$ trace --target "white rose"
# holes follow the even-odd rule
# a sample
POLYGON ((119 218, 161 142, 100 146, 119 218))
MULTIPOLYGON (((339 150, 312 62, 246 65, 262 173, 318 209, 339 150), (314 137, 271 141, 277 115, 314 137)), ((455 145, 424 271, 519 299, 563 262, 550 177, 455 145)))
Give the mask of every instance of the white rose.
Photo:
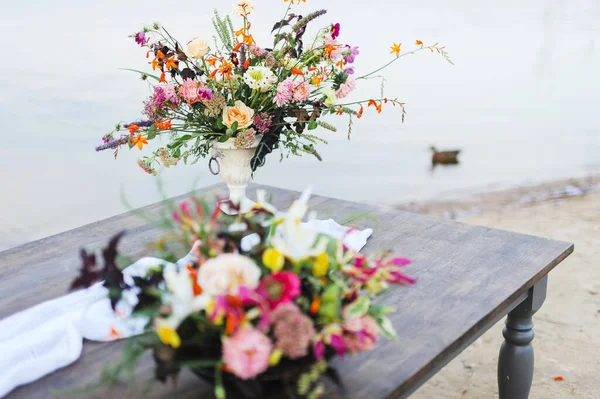
POLYGON ((191 58, 195 59, 199 59, 203 57, 208 53, 209 49, 208 43, 204 40, 197 38, 188 43, 186 54, 190 56, 191 58))
POLYGON ((198 274, 198 283, 206 293, 213 295, 236 295, 241 286, 253 289, 258 287, 260 276, 260 269, 253 260, 245 256, 237 254, 222 254, 214 258, 211 258, 201 265, 198 274))

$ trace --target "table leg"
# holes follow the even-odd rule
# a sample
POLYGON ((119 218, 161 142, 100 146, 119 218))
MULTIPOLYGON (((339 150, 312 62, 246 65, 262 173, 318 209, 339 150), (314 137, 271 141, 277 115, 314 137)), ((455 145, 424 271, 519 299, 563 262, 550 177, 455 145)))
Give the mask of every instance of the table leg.
POLYGON ((527 399, 530 391, 534 368, 534 351, 531 343, 534 337, 532 317, 540 308, 545 300, 547 284, 547 275, 530 288, 528 297, 508 314, 503 332, 505 340, 501 346, 498 364, 499 399, 527 399))

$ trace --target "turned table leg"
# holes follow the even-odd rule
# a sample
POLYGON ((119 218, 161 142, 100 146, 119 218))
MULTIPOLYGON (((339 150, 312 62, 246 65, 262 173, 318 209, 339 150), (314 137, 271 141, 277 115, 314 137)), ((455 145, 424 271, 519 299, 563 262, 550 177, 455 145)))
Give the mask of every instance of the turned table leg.
POLYGON ((532 317, 540 308, 545 300, 547 284, 547 276, 545 276, 530 289, 528 297, 508 314, 503 332, 505 340, 501 346, 498 364, 499 399, 527 399, 530 391, 534 368, 534 351, 531 343, 534 337, 532 317))

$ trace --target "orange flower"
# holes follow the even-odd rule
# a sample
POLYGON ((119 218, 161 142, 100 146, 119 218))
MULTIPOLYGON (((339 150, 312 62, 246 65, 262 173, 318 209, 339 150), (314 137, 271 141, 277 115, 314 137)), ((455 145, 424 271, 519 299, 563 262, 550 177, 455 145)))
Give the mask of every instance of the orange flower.
POLYGON ((400 50, 401 44, 401 43, 399 44, 393 43, 392 47, 391 45, 391 50, 390 54, 396 54, 397 58, 399 56, 401 49, 400 50))
POLYGON ((233 52, 235 52, 239 51, 239 50, 244 43, 242 42, 240 42, 233 48, 233 52))
POLYGON ((376 108, 377 112, 380 113, 382 112, 382 104, 380 100, 379 104, 374 100, 370 99, 368 103, 368 107, 372 106, 376 108))
POLYGON ((423 46, 423 42, 419 40, 416 40, 415 43, 417 45, 423 46))
POLYGON ((165 83, 166 81, 165 76, 165 72, 163 71, 160 76, 159 83, 165 83))
POLYGON ((127 127, 127 131, 128 129, 131 135, 132 135, 137 131, 141 129, 138 125, 132 124, 131 124, 127 127))
POLYGON ((337 66, 340 68, 343 68, 344 64, 343 60, 341 60, 337 62, 336 65, 337 66))
POLYGON ((206 61, 209 65, 214 67, 215 66, 218 59, 217 58, 213 56, 214 57, 208 58, 207 57, 206 61))
POLYGON ((564 377, 562 376, 557 376, 552 380, 557 381, 563 381, 564 379, 564 377))
POLYGON ((167 120, 169 121, 156 122, 156 127, 161 130, 170 130, 172 127, 172 120, 167 120))
POLYGON ((295 67, 291 70, 291 74, 294 75, 299 75, 304 76, 304 74, 299 68, 295 67))
POLYGON ((361 103, 360 108, 358 114, 358 115, 359 120, 362 116, 364 111, 363 105, 361 103))
POLYGON ((340 106, 337 110, 336 113, 336 115, 340 116, 343 115, 343 107, 340 106))
POLYGON ((244 35, 243 42, 249 46, 256 44, 256 43, 252 35, 244 35))
POLYGON ((311 80, 311 84, 316 85, 318 87, 320 87, 321 82, 321 78, 314 74, 311 80))
POLYGON ((172 56, 166 62, 166 70, 170 70, 172 68, 177 69, 178 67, 178 61, 174 58, 176 57, 172 56))
POLYGON ((300 4, 302 2, 306 2, 306 0, 284 0, 284 2, 292 1, 291 2, 292 6, 294 4, 300 4))
POLYGON ((319 296, 315 296, 310 306, 309 310, 312 314, 316 314, 318 311, 320 307, 320 301, 321 301, 319 296))
POLYGON ((221 65, 218 70, 221 75, 226 78, 231 78, 233 74, 233 66, 230 62, 224 61, 221 65))
POLYGON ((148 144, 148 140, 141 134, 139 134, 135 137, 131 137, 130 140, 132 147, 137 145, 137 147, 141 150, 144 144, 148 144))
POLYGON ((245 70, 249 68, 250 62, 250 58, 247 58, 245 62, 244 63, 243 67, 245 70))

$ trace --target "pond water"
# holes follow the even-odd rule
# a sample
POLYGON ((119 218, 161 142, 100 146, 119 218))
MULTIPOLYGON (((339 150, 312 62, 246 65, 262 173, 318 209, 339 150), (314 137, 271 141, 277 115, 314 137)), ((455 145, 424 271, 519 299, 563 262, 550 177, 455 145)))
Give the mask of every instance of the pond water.
MULTIPOLYGON (((390 204, 412 200, 422 200, 451 194, 595 173, 600 170, 600 130, 597 116, 600 94, 600 4, 597 0, 468 1, 425 0, 411 3, 375 0, 365 3, 308 0, 295 11, 303 15, 319 6, 330 11, 319 23, 341 22, 343 42, 361 46, 355 66, 359 73, 373 70, 390 59, 389 48, 392 42, 403 42, 403 49, 410 49, 415 39, 445 44, 456 65, 449 65, 437 54, 422 53, 402 59, 384 71, 386 95, 407 101, 407 121, 401 125, 398 111, 390 107, 379 115, 370 109, 361 120, 354 123, 351 140, 347 141, 347 118, 331 117, 339 132, 320 132, 330 143, 319 148, 323 161, 308 157, 279 161, 274 155, 257 174, 256 182, 300 190, 312 183, 316 193, 341 198, 390 204), (460 165, 431 169, 429 148, 432 144, 442 149, 461 149, 460 165)), ((0 183, 0 250, 126 211, 121 194, 136 208, 159 200, 156 180, 142 172, 135 163, 140 151, 124 149, 115 162, 110 153, 95 153, 94 148, 116 122, 136 120, 150 88, 133 74, 118 68, 148 68, 144 54, 127 36, 146 24, 158 20, 182 41, 212 35, 210 20, 213 6, 226 13, 232 10, 228 2, 147 0, 143 2, 58 0, 51 2, 36 1, 5 4, 0 19, 0 35, 5 38, 5 59, 0 65, 0 183)), ((206 160, 197 164, 168 169, 160 177, 170 197, 219 181, 208 173, 206 160)), ((278 0, 258 0, 252 28, 259 43, 265 43, 272 24, 281 17, 286 3, 278 0)), ((377 97, 379 81, 362 82, 353 99, 377 97)))

